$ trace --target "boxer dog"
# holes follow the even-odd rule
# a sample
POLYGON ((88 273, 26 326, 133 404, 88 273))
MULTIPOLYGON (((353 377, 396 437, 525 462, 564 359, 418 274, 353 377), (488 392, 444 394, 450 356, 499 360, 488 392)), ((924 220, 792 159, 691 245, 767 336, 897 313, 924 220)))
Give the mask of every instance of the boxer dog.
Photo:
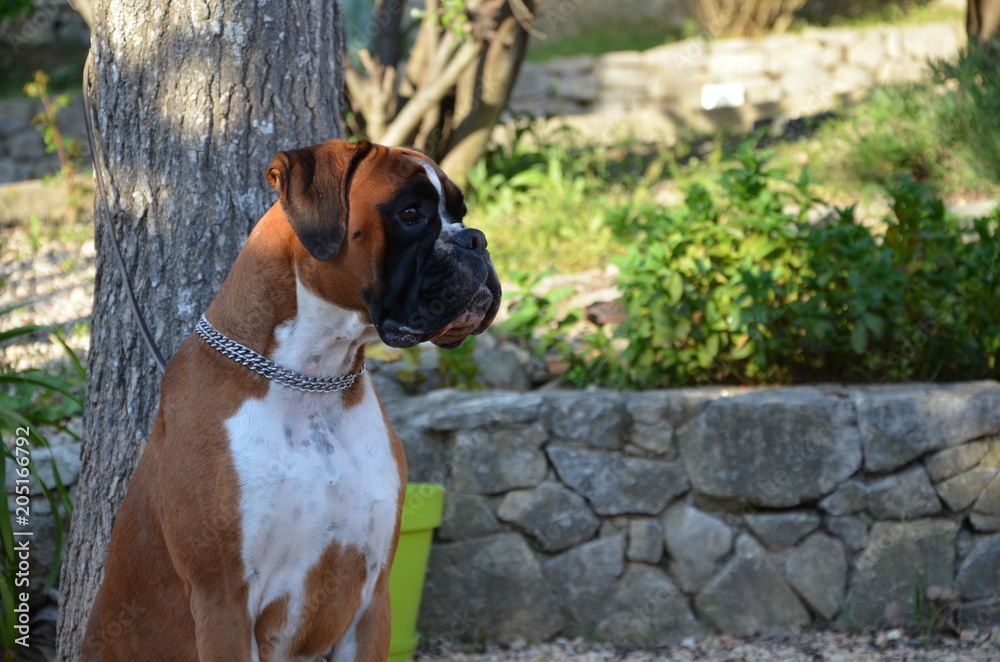
POLYGON ((385 662, 389 645, 390 617, 387 581, 397 542, 406 477, 405 457, 364 366, 364 344, 377 338, 399 349, 427 341, 449 348, 486 329, 498 310, 501 292, 483 233, 461 224, 466 211, 461 192, 427 156, 409 149, 334 141, 277 155, 265 173, 280 199, 256 225, 223 285, 196 328, 170 362, 164 376, 158 416, 113 528, 104 579, 88 622, 82 658, 85 662, 268 662, 310 660, 385 662))

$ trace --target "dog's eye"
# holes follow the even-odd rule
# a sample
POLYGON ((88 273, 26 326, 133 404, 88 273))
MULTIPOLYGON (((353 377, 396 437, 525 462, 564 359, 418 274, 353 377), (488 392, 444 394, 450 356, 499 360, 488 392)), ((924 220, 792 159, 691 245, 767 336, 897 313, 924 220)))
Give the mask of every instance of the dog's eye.
POLYGON ((407 224, 413 224, 418 222, 423 219, 420 213, 415 207, 409 207, 400 211, 397 215, 401 221, 407 224))

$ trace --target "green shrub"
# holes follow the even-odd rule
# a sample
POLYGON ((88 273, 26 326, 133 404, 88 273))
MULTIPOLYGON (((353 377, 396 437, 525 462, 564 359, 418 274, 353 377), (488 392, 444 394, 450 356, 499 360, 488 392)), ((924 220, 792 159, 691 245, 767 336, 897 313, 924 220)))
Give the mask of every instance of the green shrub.
POLYGON ((601 382, 620 387, 674 386, 710 383, 785 383, 805 381, 857 381, 967 379, 997 376, 995 354, 1000 345, 1000 322, 993 301, 997 295, 1000 241, 995 232, 1000 215, 974 222, 975 241, 965 241, 962 230, 925 188, 906 178, 893 192, 895 203, 884 233, 876 234, 856 222, 852 208, 842 209, 816 225, 806 215, 815 202, 807 174, 794 183, 766 163, 767 154, 757 154, 747 146, 721 176, 719 193, 697 185, 688 188, 686 204, 672 210, 651 205, 627 206, 609 212, 609 221, 633 246, 620 262, 619 287, 623 293, 627 317, 611 337, 595 332, 575 358, 569 377, 578 383, 601 382))
MULTIPOLYGON (((7 457, 17 466, 27 468, 47 500, 56 525, 56 556, 44 588, 50 590, 58 577, 64 521, 68 522, 72 514, 72 504, 54 463, 52 469, 56 485, 55 493, 48 489, 40 478, 31 456, 31 448, 44 448, 50 446, 43 432, 44 427, 60 429, 76 437, 65 425, 67 419, 82 412, 83 366, 72 350, 57 333, 53 333, 53 340, 62 346, 70 360, 70 370, 66 375, 32 369, 16 370, 7 365, 0 353, 0 439, 4 457, 0 458, 0 480, 6 481, 7 457)), ((18 603, 15 597, 25 589, 16 584, 18 560, 15 544, 13 521, 7 499, 0 501, 0 615, 0 650, 5 651, 6 659, 15 659, 18 616, 14 610, 18 603)), ((0 331, 0 343, 35 333, 40 327, 28 325, 0 331)), ((0 310, 0 317, 12 311, 16 306, 0 310)))
POLYGON ((475 349, 478 343, 476 336, 468 336, 460 346, 452 349, 438 349, 438 368, 442 376, 442 386, 447 387, 453 387, 460 390, 482 390, 486 387, 479 381, 479 366, 474 357, 475 349))
POLYGON ((941 140, 936 122, 939 95, 932 86, 916 84, 903 84, 874 89, 868 102, 854 107, 847 114, 847 133, 855 146, 845 156, 845 169, 861 181, 889 187, 895 184, 903 174, 921 182, 938 182, 949 178, 949 165, 956 160, 947 143, 941 140))
POLYGON ((18 18, 20 16, 30 11, 34 8, 34 4, 33 0, 7 0, 0 4, 0 23, 18 18))
POLYGON ((537 358, 544 359, 550 351, 562 356, 571 356, 572 349, 566 339, 566 331, 580 321, 581 313, 577 308, 561 315, 558 304, 576 293, 572 288, 557 288, 541 294, 535 294, 542 280, 556 272, 551 270, 535 275, 515 270, 507 275, 514 283, 513 291, 507 291, 506 296, 513 301, 508 318, 495 326, 501 335, 519 342, 530 348, 537 358))
POLYGON ((985 45, 973 39, 962 51, 957 61, 939 61, 933 65, 934 81, 953 90, 942 97, 936 117, 943 141, 952 142, 965 147, 963 153, 969 156, 981 174, 994 183, 1000 183, 1000 115, 997 111, 1000 106, 1000 69, 997 62, 997 56, 1000 40, 985 45))

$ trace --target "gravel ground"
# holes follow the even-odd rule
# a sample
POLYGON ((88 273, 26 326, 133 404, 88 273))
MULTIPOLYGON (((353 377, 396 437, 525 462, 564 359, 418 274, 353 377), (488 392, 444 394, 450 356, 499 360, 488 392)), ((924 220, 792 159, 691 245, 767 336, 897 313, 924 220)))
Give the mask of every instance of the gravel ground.
POLYGON ((421 662, 667 662, 711 661, 716 662, 859 662, 879 660, 898 662, 1000 662, 1000 631, 979 633, 965 632, 958 637, 945 638, 939 637, 928 646, 919 639, 910 639, 900 630, 866 634, 857 634, 840 631, 814 631, 746 639, 726 636, 687 640, 677 645, 647 650, 630 649, 578 640, 558 640, 552 644, 529 645, 523 642, 505 646, 489 646, 478 652, 469 652, 467 648, 442 643, 432 644, 429 651, 420 652, 414 659, 421 662))
MULTIPOLYGON (((0 249, 0 311, 16 304, 23 306, 0 318, 0 329, 6 330, 28 324, 57 327, 66 341, 83 360, 89 347, 89 324, 94 286, 95 250, 93 239, 89 238, 80 241, 51 239, 43 240, 39 248, 37 239, 31 239, 22 225, 9 230, 4 228, 0 249)), ((48 340, 48 331, 40 331, 33 335, 29 343, 20 338, 4 352, 4 358, 16 368, 38 367, 50 361, 63 359, 63 349, 48 340)))

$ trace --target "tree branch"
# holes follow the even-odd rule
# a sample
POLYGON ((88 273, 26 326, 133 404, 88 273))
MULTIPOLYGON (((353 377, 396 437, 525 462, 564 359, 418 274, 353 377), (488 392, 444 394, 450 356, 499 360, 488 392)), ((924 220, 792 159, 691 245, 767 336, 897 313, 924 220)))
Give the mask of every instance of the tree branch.
POLYGON ((425 80, 387 128, 380 141, 387 145, 400 145, 417 129, 423 116, 447 94, 466 67, 476 60, 483 47, 482 41, 470 40, 461 45, 440 76, 425 80))

